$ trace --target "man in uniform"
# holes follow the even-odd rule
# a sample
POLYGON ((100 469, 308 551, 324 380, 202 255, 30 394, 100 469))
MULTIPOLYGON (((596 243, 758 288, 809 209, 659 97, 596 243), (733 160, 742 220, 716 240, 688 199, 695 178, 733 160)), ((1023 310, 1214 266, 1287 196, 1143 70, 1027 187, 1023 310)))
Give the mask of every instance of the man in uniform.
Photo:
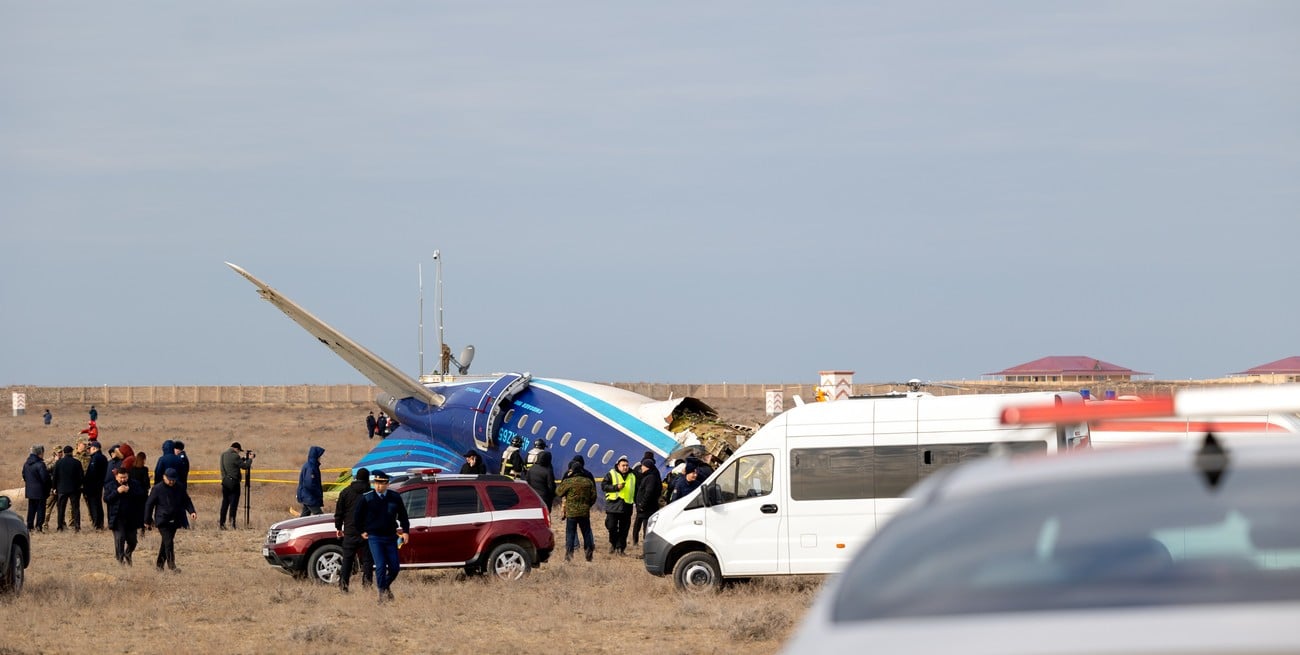
POLYGON ((375 564, 376 583, 379 603, 394 599, 390 588, 400 569, 398 548, 406 543, 411 526, 402 500, 398 494, 388 489, 389 477, 387 473, 378 470, 372 477, 373 490, 364 494, 358 503, 354 513, 355 522, 362 530, 361 537, 367 541, 375 564))

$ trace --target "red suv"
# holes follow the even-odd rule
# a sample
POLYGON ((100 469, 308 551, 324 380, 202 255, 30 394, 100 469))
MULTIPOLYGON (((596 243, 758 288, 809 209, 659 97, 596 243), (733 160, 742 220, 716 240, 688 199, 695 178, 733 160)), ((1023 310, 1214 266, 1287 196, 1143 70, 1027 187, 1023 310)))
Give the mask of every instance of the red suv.
MULTIPOLYGON (((517 580, 529 574, 532 568, 548 560, 554 548, 549 512, 535 492, 526 483, 503 476, 445 474, 426 472, 393 478, 390 488, 401 495, 411 524, 410 541, 398 551, 402 568, 463 568, 468 575, 487 573, 503 580, 517 580)), ((332 513, 279 521, 270 527, 262 552, 268 563, 296 576, 305 576, 317 582, 337 584, 342 561, 341 541, 336 535, 332 513)))

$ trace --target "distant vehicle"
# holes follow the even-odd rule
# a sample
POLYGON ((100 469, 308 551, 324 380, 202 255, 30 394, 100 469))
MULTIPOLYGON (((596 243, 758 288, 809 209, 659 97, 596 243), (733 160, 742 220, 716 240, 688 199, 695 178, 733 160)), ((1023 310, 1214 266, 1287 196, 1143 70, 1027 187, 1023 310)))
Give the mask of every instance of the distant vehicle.
MULTIPOLYGON (((463 568, 468 575, 487 574, 496 579, 517 580, 528 575, 534 567, 548 560, 554 548, 548 511, 536 493, 525 483, 503 476, 430 473, 394 477, 390 488, 400 494, 411 522, 409 542, 398 551, 402 568, 463 568)), ((288 519, 271 525, 261 552, 268 563, 296 576, 304 576, 318 583, 338 584, 342 557, 341 541, 336 535, 333 514, 288 519)))
POLYGON ((913 502, 860 550, 849 566, 822 590, 784 651, 788 653, 844 653, 869 645, 872 651, 920 653, 1253 653, 1300 652, 1300 471, 1300 444, 1287 440, 1237 438, 1226 448, 1210 436, 1199 446, 1180 442, 1125 449, 1109 449, 1066 458, 987 458, 934 475, 913 489, 913 502))
POLYGON ((25 520, 11 509, 11 499, 7 496, 0 496, 0 594, 20 594, 24 585, 25 571, 30 562, 30 536, 26 527, 25 520))
POLYGON ((398 474, 413 468, 459 469, 464 451, 478 449, 489 472, 500 473, 503 453, 514 436, 522 437, 524 453, 535 441, 544 440, 558 464, 583 454, 590 468, 612 466, 619 454, 636 460, 648 450, 661 459, 685 446, 698 445, 701 439, 690 427, 701 421, 715 428, 716 411, 691 396, 659 401, 628 390, 590 382, 536 377, 524 372, 494 374, 489 376, 441 375, 426 385, 361 346, 240 267, 226 264, 258 288, 258 293, 382 390, 376 402, 380 409, 398 420, 400 427, 376 445, 352 467, 398 474))
POLYGON ((999 420, 1007 405, 1049 403, 1082 404, 1082 396, 1075 392, 941 396, 915 391, 904 394, 854 398, 798 406, 774 418, 751 437, 695 491, 659 510, 650 520, 644 547, 644 566, 650 574, 672 577, 679 590, 695 592, 713 592, 728 578, 793 574, 826 574, 840 571, 858 547, 908 502, 904 491, 940 468, 992 452, 1055 452, 1088 446, 1087 424, 1049 425, 1005 426, 999 420))

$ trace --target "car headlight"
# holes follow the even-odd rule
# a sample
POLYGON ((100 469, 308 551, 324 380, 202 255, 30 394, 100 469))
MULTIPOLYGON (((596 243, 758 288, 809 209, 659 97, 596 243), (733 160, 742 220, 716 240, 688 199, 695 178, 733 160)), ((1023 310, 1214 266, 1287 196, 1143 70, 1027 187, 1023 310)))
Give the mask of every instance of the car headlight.
POLYGON ((658 520, 658 513, 656 513, 651 515, 647 520, 646 525, 646 532, 653 532, 658 520))
POLYGON ((287 543, 290 539, 292 535, 290 530, 280 530, 276 532, 274 539, 274 543, 278 545, 278 544, 287 543))

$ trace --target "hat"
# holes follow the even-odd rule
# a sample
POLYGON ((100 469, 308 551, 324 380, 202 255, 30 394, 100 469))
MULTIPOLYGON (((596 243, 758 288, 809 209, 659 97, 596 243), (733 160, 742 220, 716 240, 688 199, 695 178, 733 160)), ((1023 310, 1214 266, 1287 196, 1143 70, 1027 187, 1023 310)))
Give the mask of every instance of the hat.
POLYGON ((651 469, 655 467, 655 461, 651 458, 646 458, 641 461, 641 465, 645 467, 651 469))
POLYGON ((172 445, 173 449, 184 450, 185 447, 183 442, 179 440, 173 440, 172 445))
POLYGON ((102 448, 102 445, 96 440, 91 440, 88 445, 93 448, 100 449, 102 448))
POLYGON ((386 482, 390 479, 388 474, 382 470, 374 472, 370 479, 377 482, 382 481, 386 482))
POLYGON ((67 445, 63 446, 62 451, 65 455, 70 454, 73 452, 73 448, 70 446, 67 445))
POLYGON ((629 458, 625 455, 620 455, 618 459, 616 460, 616 464, 619 462, 628 462, 629 458))
POLYGON ((688 474, 697 471, 698 469, 697 465, 689 461, 685 464, 684 473, 688 474))
POLYGON ((369 481, 370 473, 368 469, 364 467, 357 469, 354 479, 363 482, 369 481))
POLYGON ((175 468, 167 468, 164 472, 164 476, 174 480, 178 479, 178 474, 175 468))
POLYGON ((469 457, 473 456, 475 457, 479 456, 479 453, 475 450, 470 450, 464 453, 464 457, 469 457))
POLYGON ((233 442, 230 447, 233 448, 238 451, 242 451, 242 447, 240 443, 238 442, 233 442))

